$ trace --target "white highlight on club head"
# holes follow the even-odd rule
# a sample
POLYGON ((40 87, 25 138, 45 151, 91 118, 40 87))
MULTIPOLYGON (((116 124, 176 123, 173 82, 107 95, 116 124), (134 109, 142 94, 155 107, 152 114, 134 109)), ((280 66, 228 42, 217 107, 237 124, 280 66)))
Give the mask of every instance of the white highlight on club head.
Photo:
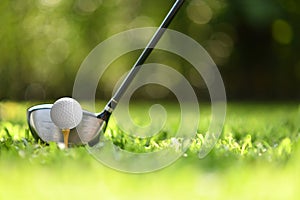
POLYGON ((56 101, 53 105, 51 109, 50 114, 52 120, 54 124, 63 130, 66 129, 70 129, 74 128, 81 122, 83 113, 82 109, 80 105, 77 101, 72 98, 66 97, 65 97, 56 101))

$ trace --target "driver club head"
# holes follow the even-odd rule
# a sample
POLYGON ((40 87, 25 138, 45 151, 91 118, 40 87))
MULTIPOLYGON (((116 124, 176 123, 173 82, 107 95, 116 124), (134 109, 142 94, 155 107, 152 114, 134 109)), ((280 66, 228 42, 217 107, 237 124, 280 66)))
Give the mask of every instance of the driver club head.
MULTIPOLYGON (((61 130, 52 122, 50 114, 51 109, 53 104, 44 104, 40 105, 34 106, 27 110, 27 121, 31 132, 33 136, 36 140, 40 140, 43 142, 48 143, 50 142, 63 143, 64 139, 61 130)), ((92 146, 98 143, 100 139, 101 132, 104 132, 108 122, 100 118, 94 113, 83 110, 83 114, 82 119, 78 126, 70 130, 69 141, 69 145, 77 145, 88 144, 92 146)))

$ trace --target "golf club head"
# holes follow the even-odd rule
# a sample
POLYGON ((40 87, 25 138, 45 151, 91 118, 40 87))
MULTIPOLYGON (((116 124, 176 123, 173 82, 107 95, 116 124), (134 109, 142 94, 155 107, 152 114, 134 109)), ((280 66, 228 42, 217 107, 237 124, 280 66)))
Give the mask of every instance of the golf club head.
MULTIPOLYGON (((62 132, 52 121, 50 116, 50 112, 53 104, 43 104, 41 105, 33 106, 27 110, 27 119, 30 130, 33 136, 36 140, 40 140, 47 143, 51 142, 62 143, 64 142, 62 132)), ((88 144, 91 146, 99 142, 101 132, 104 132, 106 127, 107 122, 104 119, 98 118, 96 114, 83 110, 83 115, 82 120, 78 126, 70 130, 69 141, 69 145, 77 145, 88 144)))

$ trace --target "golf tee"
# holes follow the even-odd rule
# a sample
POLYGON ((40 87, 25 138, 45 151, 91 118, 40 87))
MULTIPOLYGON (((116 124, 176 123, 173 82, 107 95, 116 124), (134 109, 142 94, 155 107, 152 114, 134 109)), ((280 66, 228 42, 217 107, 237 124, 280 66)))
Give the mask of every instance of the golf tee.
POLYGON ((70 129, 63 129, 62 131, 64 139, 65 148, 68 148, 68 141, 69 137, 70 129))

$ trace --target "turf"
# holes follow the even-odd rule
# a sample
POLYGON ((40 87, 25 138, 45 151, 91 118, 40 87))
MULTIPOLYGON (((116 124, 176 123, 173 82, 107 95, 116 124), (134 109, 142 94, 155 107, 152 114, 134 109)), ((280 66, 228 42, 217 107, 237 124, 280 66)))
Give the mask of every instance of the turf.
MULTIPOLYGON (((209 104, 201 105, 201 119, 196 137, 186 154, 172 165, 159 171, 146 174, 129 174, 116 171, 100 163, 88 154, 84 147, 78 147, 66 150, 59 149, 56 144, 44 145, 34 141, 26 125, 25 110, 31 103, 1 102, 0 110, 0 199, 90 199, 94 198, 103 199, 299 199, 300 175, 300 135, 299 131, 300 117, 298 103, 228 103, 226 122, 222 134, 213 150, 203 159, 199 159, 197 154, 209 123, 210 115, 209 104)), ((164 146, 174 134, 178 120, 178 108, 171 103, 166 105, 170 119, 160 134, 150 141, 144 140, 134 140, 116 126, 115 121, 110 122, 106 136, 121 148, 132 151, 141 152, 153 151, 164 146)), ((145 110, 149 107, 142 104, 131 106, 132 115, 137 123, 148 123, 149 119, 141 121, 141 116, 146 116, 145 110)))

